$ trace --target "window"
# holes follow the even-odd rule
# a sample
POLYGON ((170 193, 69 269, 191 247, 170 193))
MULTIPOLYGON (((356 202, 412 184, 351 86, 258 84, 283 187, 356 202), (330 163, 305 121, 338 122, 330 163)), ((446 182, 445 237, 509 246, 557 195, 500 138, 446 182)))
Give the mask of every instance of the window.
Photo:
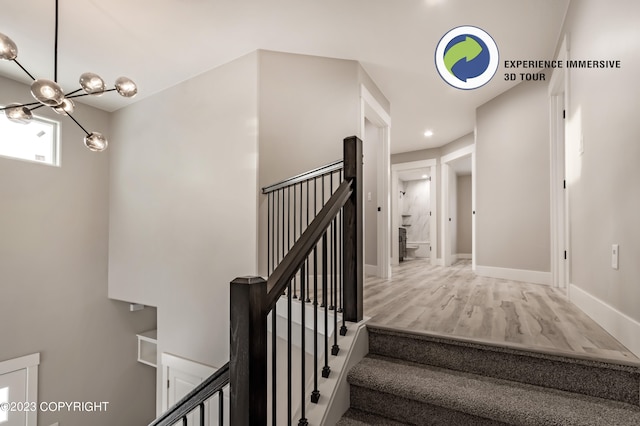
POLYGON ((54 121, 34 116, 32 120, 27 124, 22 124, 9 121, 2 112, 0 115, 0 156, 46 164, 48 165, 59 166, 59 123, 54 121))
MULTIPOLYGON (((21 404, 28 403, 30 407, 37 406, 38 370, 38 366, 40 362, 40 353, 33 354, 5 361, 0 361, 0 404, 5 403, 21 404)), ((15 410, 0 410, 0 426, 18 425, 33 426, 37 425, 37 410, 15 410)))
MULTIPOLYGON (((3 387, 5 388, 0 388, 0 405, 5 404, 9 402, 9 387, 3 387)), ((4 423, 8 421, 8 410, 0 409, 0 423, 4 423)))

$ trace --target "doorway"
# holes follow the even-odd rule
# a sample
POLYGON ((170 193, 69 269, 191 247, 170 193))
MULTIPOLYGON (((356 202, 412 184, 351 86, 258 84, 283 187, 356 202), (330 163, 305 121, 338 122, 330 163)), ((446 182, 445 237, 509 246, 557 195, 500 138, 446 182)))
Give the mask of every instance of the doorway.
POLYGON ((475 165, 475 145, 470 145, 446 155, 441 158, 441 212, 442 218, 440 235, 442 259, 443 266, 450 266, 459 259, 471 259, 472 270, 475 270, 475 165))
MULTIPOLYGON (((569 225, 568 221, 569 213, 568 190, 566 180, 565 127, 566 119, 568 86, 565 69, 554 69, 549 86, 551 136, 550 141, 551 163, 550 190, 551 198, 550 202, 551 210, 550 224, 551 232, 551 269, 552 285, 557 288, 566 289, 569 282, 570 275, 569 225)), ((563 40, 558 59, 563 60, 567 59, 566 40, 563 40)))
POLYGON ((435 159, 426 160, 395 164, 392 167, 391 179, 392 219, 390 236, 391 246, 391 261, 393 265, 398 265, 401 258, 428 258, 430 264, 434 265, 438 264, 438 240, 437 235, 438 207, 437 163, 435 159), (401 233, 405 235, 404 248, 410 247, 401 254, 401 233))
POLYGON ((361 120, 360 135, 363 142, 364 166, 363 198, 364 213, 364 265, 366 274, 388 279, 391 275, 391 261, 389 235, 390 221, 390 202, 389 191, 390 169, 390 116, 365 86, 361 84, 361 120))

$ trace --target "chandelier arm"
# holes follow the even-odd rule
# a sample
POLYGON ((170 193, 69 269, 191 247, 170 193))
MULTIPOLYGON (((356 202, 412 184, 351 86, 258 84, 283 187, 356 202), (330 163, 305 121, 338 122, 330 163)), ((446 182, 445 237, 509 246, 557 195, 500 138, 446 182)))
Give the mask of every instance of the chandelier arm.
POLYGON ((90 133, 70 114, 68 112, 66 115, 70 118, 85 132, 87 136, 91 134, 90 133))
POLYGON ((58 80, 57 76, 58 72, 58 25, 59 21, 58 14, 58 0, 55 0, 55 24, 54 59, 54 82, 58 83, 57 82, 58 80))
POLYGON ((30 78, 35 81, 36 80, 30 72, 25 68, 15 59, 13 59, 13 62, 15 62, 30 78))
MULTIPOLYGON (((83 93, 81 94, 69 96, 64 96, 68 99, 76 98, 81 97, 92 95, 96 96, 94 95, 96 94, 83 93)), ((114 91, 118 89, 112 88, 114 89, 107 89, 100 93, 101 94, 114 91)), ((70 93, 74 93, 82 89, 78 89, 78 90, 70 93)))
MULTIPOLYGON (((32 102, 34 103, 29 103, 17 105, 9 106, 4 107, 0 108, 0 111, 2 111, 13 108, 28 107, 36 105, 39 105, 44 106, 39 102, 32 102)), ((30 108, 32 110, 37 108, 30 108)))
POLYGON ((74 94, 83 90, 84 89, 81 88, 77 89, 73 91, 66 94, 65 93, 65 98, 67 98, 72 95, 74 95, 74 94))

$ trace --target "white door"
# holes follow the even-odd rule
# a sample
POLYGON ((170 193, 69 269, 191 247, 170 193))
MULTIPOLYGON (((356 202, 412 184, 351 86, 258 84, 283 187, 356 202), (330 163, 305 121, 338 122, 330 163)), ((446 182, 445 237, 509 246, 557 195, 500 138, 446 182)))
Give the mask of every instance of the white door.
MULTIPOLYGON (((217 370, 216 368, 189 360, 172 355, 163 353, 162 360, 164 375, 165 391, 163 401, 163 411, 165 411, 179 401, 203 381, 217 370)), ((219 400, 217 396, 213 396, 205 406, 205 425, 218 425, 219 400)), ((225 424, 228 425, 228 392, 228 386, 224 391, 224 400, 225 424)), ((188 424, 199 424, 199 411, 197 410, 188 416, 188 424)))
POLYGON ((25 426, 27 423, 27 410, 24 410, 22 404, 28 401, 26 385, 27 373, 27 369, 23 369, 0 375, 0 426, 25 426), (11 411, 7 407, 12 409, 11 411))

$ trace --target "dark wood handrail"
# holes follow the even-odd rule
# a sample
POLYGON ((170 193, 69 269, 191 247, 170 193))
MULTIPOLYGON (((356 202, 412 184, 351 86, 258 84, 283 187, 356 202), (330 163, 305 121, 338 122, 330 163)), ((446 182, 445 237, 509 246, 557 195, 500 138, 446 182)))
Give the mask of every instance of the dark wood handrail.
POLYGON ((148 426, 168 426, 173 425, 197 408, 200 404, 206 401, 226 386, 229 382, 230 373, 229 363, 227 363, 201 383, 183 398, 150 424, 148 426))
POLYGON ((289 178, 283 180, 277 183, 262 188, 262 194, 268 194, 279 189, 294 185, 298 183, 302 182, 334 172, 343 168, 343 160, 339 160, 334 162, 289 178))
POLYGON ((267 295, 264 308, 266 313, 275 306, 278 299, 284 292, 289 282, 300 268, 340 210, 345 204, 351 195, 352 191, 351 186, 352 180, 345 180, 340 185, 328 201, 309 225, 294 246, 296 248, 289 251, 267 280, 267 295))

